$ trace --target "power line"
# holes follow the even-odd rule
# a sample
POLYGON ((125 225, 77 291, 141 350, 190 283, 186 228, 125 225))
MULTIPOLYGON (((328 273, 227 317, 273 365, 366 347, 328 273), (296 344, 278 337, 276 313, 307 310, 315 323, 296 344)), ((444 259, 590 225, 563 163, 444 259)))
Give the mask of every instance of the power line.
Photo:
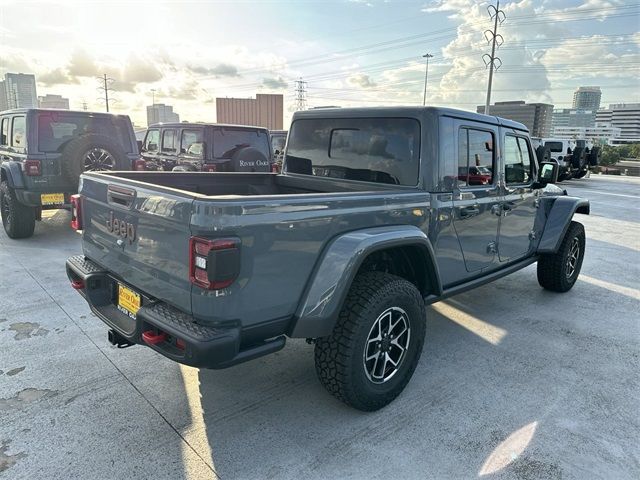
POLYGON ((102 75, 104 76, 98 78, 100 83, 96 90, 102 91, 104 95, 104 99, 106 110, 106 112, 109 112, 109 91, 113 92, 113 88, 110 86, 116 81, 112 78, 108 77, 106 73, 102 75))
POLYGON ((295 82, 296 106, 296 111, 306 110, 307 106, 307 96, 306 98, 307 93, 306 89, 307 83, 301 78, 295 82))
POLYGON ((500 47, 504 42, 504 38, 498 33, 498 25, 503 23, 506 19, 506 15, 504 13, 499 7, 499 0, 497 0, 496 6, 490 5, 487 10, 490 16, 494 21, 494 27, 493 31, 487 29, 484 33, 485 38, 492 46, 491 55, 485 54, 481 57, 489 70, 489 74, 485 110, 485 114, 489 115, 489 110, 493 77, 493 71, 499 69, 502 64, 501 59, 495 55, 496 47, 500 47))

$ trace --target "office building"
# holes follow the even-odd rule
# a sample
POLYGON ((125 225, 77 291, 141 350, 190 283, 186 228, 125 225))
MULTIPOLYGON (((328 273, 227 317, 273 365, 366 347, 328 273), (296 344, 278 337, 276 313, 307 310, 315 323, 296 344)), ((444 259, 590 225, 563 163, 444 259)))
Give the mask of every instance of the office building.
POLYGON ((11 73, 6 73, 4 82, 7 107, 8 109, 21 108, 36 108, 38 105, 35 77, 33 74, 11 73))
POLYGON ((571 127, 576 128, 583 128, 593 127, 595 123, 596 110, 570 109, 554 109, 552 117, 552 128, 553 132, 557 128, 571 127))
POLYGON ((617 143, 640 143, 640 103, 632 103, 628 104, 611 104, 608 109, 602 109, 596 112, 596 122, 599 124, 604 123, 616 128, 619 128, 621 132, 617 143))
POLYGON ((573 103, 573 109, 579 109, 597 111, 600 107, 601 96, 602 94, 599 86, 586 86, 584 87, 580 87, 574 92, 573 103))
POLYGON ((47 95, 38 97, 38 108, 55 109, 69 109, 69 99, 61 96, 62 95, 47 94, 47 95))
MULTIPOLYGON (((525 125, 529 130, 531 136, 536 137, 549 137, 551 133, 553 108, 553 104, 533 103, 528 104, 523 101, 509 101, 507 102, 498 102, 490 106, 489 114, 493 116, 497 116, 519 122, 525 125)), ((486 107, 482 106, 477 106, 477 113, 484 113, 486 107)))
POLYGON ((157 123, 163 123, 178 122, 180 121, 178 113, 173 112, 173 107, 169 105, 161 104, 154 104, 147 107, 147 125, 151 125, 157 123))
POLYGON ((8 106, 5 87, 5 81, 0 81, 0 112, 8 109, 8 106))
POLYGON ((567 126, 555 127, 554 131, 553 138, 566 139, 585 139, 594 143, 595 144, 613 144, 615 140, 619 138, 621 134, 621 128, 613 127, 607 124, 597 124, 592 127, 571 127, 567 126))
POLYGON ((246 99, 232 98, 216 98, 216 122, 221 123, 258 126, 267 128, 271 130, 283 130, 283 94, 257 94, 255 99, 250 98, 246 99))

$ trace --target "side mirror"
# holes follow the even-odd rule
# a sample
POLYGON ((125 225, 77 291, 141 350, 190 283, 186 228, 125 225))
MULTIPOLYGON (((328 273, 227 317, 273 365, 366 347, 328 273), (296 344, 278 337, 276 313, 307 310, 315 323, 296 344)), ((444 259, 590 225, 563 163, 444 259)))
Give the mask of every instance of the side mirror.
POLYGON ((550 162, 540 163, 540 168, 537 182, 534 183, 534 187, 542 188, 551 183, 553 184, 557 183, 558 176, 559 172, 559 164, 550 162))
POLYGON ((140 153, 142 152, 143 142, 142 140, 137 140, 138 153, 140 153))

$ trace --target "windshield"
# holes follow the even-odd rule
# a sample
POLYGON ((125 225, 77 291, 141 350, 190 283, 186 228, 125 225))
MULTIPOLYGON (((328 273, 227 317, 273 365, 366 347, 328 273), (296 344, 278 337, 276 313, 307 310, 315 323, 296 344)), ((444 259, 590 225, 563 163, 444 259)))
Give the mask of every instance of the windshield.
POLYGON ((58 152, 62 150, 68 141, 81 135, 93 133, 107 136, 117 141, 126 153, 132 151, 128 119, 121 117, 95 116, 71 113, 39 113, 38 120, 38 149, 42 152, 58 152))
POLYGON ((270 158, 269 139, 266 131, 234 128, 223 128, 221 129, 214 129, 213 138, 213 154, 214 158, 223 159, 230 159, 237 150, 246 147, 252 147, 258 149, 266 158, 270 158))
POLYGON ((286 141, 286 136, 282 135, 272 135, 271 140, 272 149, 274 153, 277 151, 280 153, 282 153, 284 149, 286 141))
POLYGON ((417 120, 405 118, 362 118, 360 119, 302 119, 294 121, 289 137, 288 150, 285 162, 287 172, 327 177, 411 186, 416 185, 418 180, 420 141, 420 127, 417 120))

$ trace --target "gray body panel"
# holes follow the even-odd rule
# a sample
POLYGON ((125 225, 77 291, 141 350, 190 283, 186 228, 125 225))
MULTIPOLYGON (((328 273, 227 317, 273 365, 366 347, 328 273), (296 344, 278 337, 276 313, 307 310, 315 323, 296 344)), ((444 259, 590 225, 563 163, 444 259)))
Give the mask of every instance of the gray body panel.
POLYGON ((494 279, 535 262, 539 253, 557 250, 558 241, 573 212, 563 196, 558 207, 532 183, 516 187, 504 185, 503 137, 509 133, 529 137, 524 126, 503 119, 448 109, 405 107, 389 109, 336 109, 295 113, 294 120, 313 117, 330 118, 387 117, 416 118, 421 124, 420 171, 416 187, 409 187, 287 173, 285 156, 284 174, 119 172, 110 174, 85 173, 82 184, 85 255, 137 290, 189 313, 198 324, 240 327, 245 338, 265 339, 284 334, 295 337, 315 337, 330 334, 353 277, 369 254, 383 249, 410 246, 420 250, 420 261, 427 265, 424 296, 430 302, 494 279), (210 238, 236 238, 240 240, 240 269, 238 277, 228 288, 208 291, 190 284, 188 270, 188 243, 191 236, 210 238), (481 188, 459 189, 456 140, 458 129, 465 124, 492 131, 496 144, 493 182, 481 188), (135 243, 118 246, 116 237, 105 230, 104 224, 111 212, 137 226, 138 237, 135 243), (108 204, 107 189, 109 185, 133 190, 136 196, 131 208, 108 204), (472 215, 460 215, 464 209, 472 210, 472 215), (488 244, 494 244, 495 251, 487 253, 488 244))

